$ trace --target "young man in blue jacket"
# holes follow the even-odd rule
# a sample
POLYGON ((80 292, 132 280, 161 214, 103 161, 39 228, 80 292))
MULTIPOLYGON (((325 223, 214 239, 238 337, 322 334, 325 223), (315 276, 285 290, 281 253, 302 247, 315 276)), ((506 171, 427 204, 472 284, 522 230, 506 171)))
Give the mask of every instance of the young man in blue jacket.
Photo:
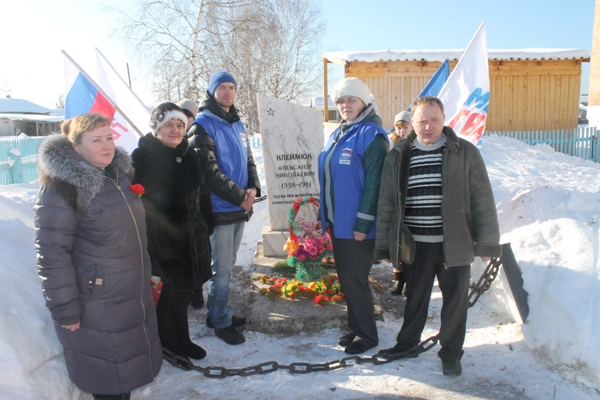
POLYGON ((208 310, 207 325, 215 329, 216 335, 228 344, 241 344, 246 340, 240 328, 246 323, 246 318, 235 316, 228 304, 229 281, 243 234, 244 226, 252 214, 252 205, 256 196, 260 196, 260 183, 255 165, 247 139, 245 128, 233 104, 238 86, 233 76, 227 72, 221 70, 211 77, 205 100, 200 106, 200 112, 189 131, 190 146, 196 150, 204 173, 207 184, 211 191, 211 202, 215 223, 214 232, 211 236, 213 277, 210 281, 207 305, 208 310))

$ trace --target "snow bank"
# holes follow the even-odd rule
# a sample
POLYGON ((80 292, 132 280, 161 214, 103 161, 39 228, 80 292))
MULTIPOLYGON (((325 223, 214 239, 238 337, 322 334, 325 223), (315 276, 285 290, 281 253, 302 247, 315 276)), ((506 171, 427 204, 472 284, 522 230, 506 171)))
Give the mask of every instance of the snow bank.
MULTIPOLYGON (((597 340, 600 334, 600 264, 599 260, 600 194, 600 166, 592 162, 556 153, 547 145, 529 146, 513 139, 491 136, 484 139, 482 150, 494 189, 503 242, 510 242, 523 274, 525 290, 529 293, 529 319, 522 329, 528 347, 553 364, 569 379, 600 390, 600 345, 597 340)), ((514 319, 520 320, 514 309, 510 310, 514 319)))

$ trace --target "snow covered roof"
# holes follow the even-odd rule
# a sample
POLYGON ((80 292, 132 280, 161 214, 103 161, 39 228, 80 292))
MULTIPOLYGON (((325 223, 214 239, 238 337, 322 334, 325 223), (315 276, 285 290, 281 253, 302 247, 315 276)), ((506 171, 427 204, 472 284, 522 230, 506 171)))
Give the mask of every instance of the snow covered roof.
POLYGON ((39 114, 14 113, 4 113, 0 112, 0 120, 5 119, 16 121, 21 121, 23 120, 39 122, 61 122, 65 120, 64 116, 55 116, 39 114))
POLYGON ((50 111, 50 115, 55 116, 63 117, 64 119, 65 114, 65 110, 63 109, 51 109, 50 111))
MULTIPOLYGON (((311 107, 320 109, 324 108, 323 96, 317 96, 311 98, 311 107)), ((332 100, 328 95, 328 108, 331 109, 335 108, 335 105, 332 100)))
MULTIPOLYGON (((453 60, 459 60, 464 50, 465 49, 441 49, 419 50, 396 50, 384 49, 386 50, 364 51, 341 51, 327 52, 322 54, 322 58, 326 59, 333 63, 344 65, 348 62, 358 61, 365 62, 406 61, 437 61, 442 62, 446 59, 453 60)), ((488 58, 491 60, 565 60, 574 59, 578 60, 589 61, 590 57, 590 51, 583 49, 545 48, 527 48, 523 49, 488 49, 488 58)))
POLYGON ((24 114, 44 114, 48 115, 51 110, 42 106, 40 106, 29 101, 20 99, 0 98, 0 114, 10 113, 15 114, 21 113, 24 114))

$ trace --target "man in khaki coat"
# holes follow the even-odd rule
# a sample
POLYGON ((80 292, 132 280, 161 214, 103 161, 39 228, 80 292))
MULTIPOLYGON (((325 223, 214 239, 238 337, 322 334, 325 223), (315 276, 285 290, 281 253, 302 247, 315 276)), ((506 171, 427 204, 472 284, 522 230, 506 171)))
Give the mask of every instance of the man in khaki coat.
MULTIPOLYGON (((451 128, 443 125, 445 119, 442 101, 434 97, 421 97, 413 103, 411 119, 414 131, 404 138, 388 153, 383 167, 378 206, 375 259, 391 259, 393 266, 402 261, 407 287, 407 299, 403 324, 394 347, 380 351, 380 356, 409 351, 419 343, 426 321, 434 279, 437 277, 443 298, 439 339, 442 347, 438 354, 442 361, 444 375, 456 376, 462 373, 461 361, 466 330, 470 266, 476 255, 485 260, 501 255, 499 228, 492 190, 483 160, 477 148, 467 141, 459 138, 451 128)), ((418 356, 409 352, 407 356, 418 356)))

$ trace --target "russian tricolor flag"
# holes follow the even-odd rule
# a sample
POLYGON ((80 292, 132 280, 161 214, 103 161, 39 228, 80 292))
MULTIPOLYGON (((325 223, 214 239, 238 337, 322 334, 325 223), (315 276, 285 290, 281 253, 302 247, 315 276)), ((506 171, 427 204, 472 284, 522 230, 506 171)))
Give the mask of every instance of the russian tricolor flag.
POLYGON ((65 58, 65 82, 66 86, 65 109, 65 118, 69 119, 85 113, 93 112, 105 115, 112 119, 115 115, 116 109, 100 91, 87 75, 83 71, 64 51, 65 58))
POLYGON ((138 127, 147 126, 150 118, 150 111, 124 82, 100 52, 96 48, 99 60, 97 64, 96 74, 91 76, 83 69, 63 50, 62 52, 65 58, 65 118, 70 119, 82 114, 93 112, 103 114, 112 119, 111 129, 116 144, 130 152, 135 149, 142 134, 138 127), (136 121, 137 125, 132 121, 136 121))
POLYGON ((97 113, 105 115, 112 119, 116 110, 110 103, 92 84, 82 73, 79 73, 69 90, 65 99, 65 118, 71 118, 89 112, 97 113))

